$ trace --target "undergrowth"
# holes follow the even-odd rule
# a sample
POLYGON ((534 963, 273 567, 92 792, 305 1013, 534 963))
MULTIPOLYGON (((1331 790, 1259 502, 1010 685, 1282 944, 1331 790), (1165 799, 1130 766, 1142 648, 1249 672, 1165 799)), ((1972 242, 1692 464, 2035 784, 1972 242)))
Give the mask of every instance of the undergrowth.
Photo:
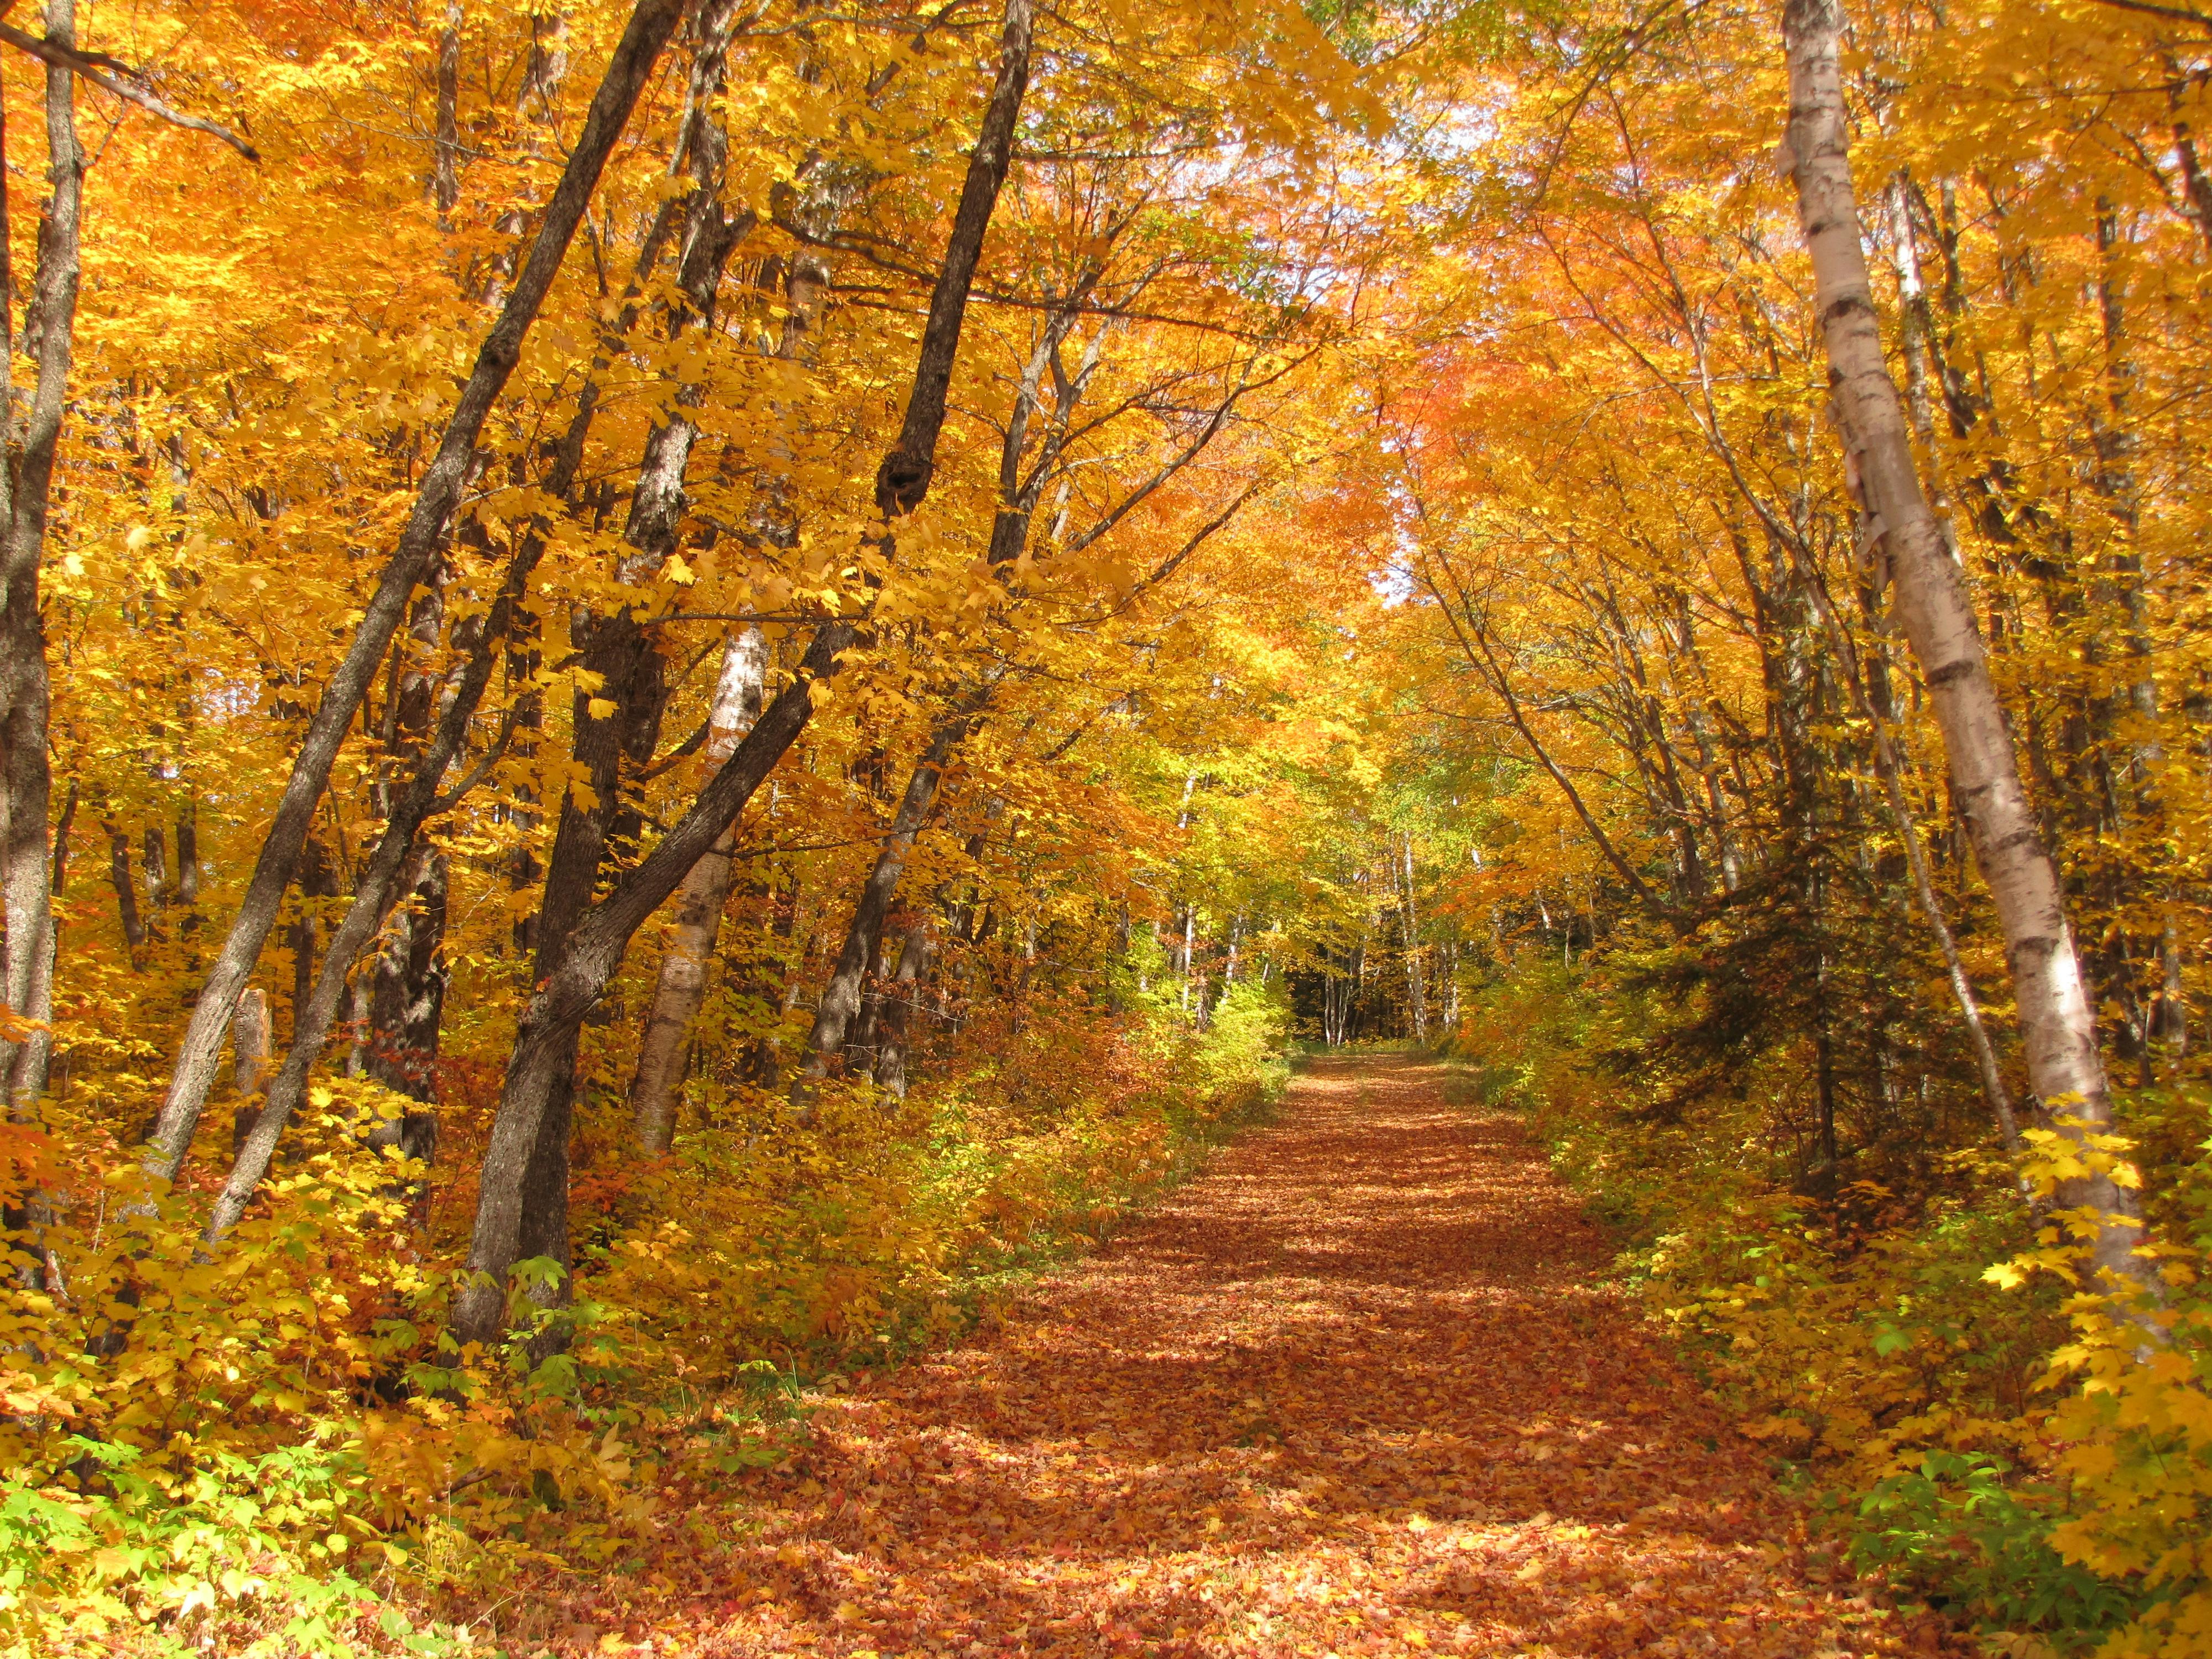
MULTIPOLYGON (((2177 1659, 2212 1650, 2212 1307, 2203 1276, 2212 1233, 2206 1096, 2181 1087, 2128 1097, 2123 1119, 2134 1140, 2157 1158, 2152 1227, 2166 1287, 2162 1308, 2123 1307, 2090 1289, 2081 1269, 2087 1219, 2048 1208, 2057 1182, 2072 1172, 2067 1141, 2034 1129, 2018 1172, 2039 1195, 2032 1209, 1992 1139, 1961 1133, 1949 1144, 1850 1147, 1841 1179, 1811 1180, 1788 1154, 1791 1095, 1803 1093, 1803 1055, 1769 1056, 1724 1089, 1684 1092, 1665 1063, 1668 1012, 1597 975, 1579 979, 1553 967, 1492 987, 1450 1040, 1466 1100, 1519 1111, 1620 1248, 1616 1269, 1783 1471, 1810 1486, 1823 1521, 1856 1569, 1982 1632, 1999 1651, 2177 1659)), ((2130 1145, 2116 1136, 2090 1153, 2133 1182, 2130 1145)))
MULTIPOLYGON (((807 1127, 763 1090, 701 1102, 674 1154, 655 1161, 595 1158, 576 1214, 574 1285, 548 1260, 521 1264, 515 1308, 534 1280, 569 1292, 498 1352, 454 1352, 440 1334, 464 1236, 416 1222, 406 1169, 368 1148, 362 1130, 383 1108, 366 1085, 334 1085, 273 1192, 221 1249, 196 1250, 204 1193, 149 1189, 128 1150, 93 1120, 64 1126, 69 1146, 105 1145, 96 1168, 58 1168, 46 1137, 9 1130, 16 1249, 51 1251, 66 1296, 0 1285, 0 1644, 33 1654, 454 1655, 495 1651, 517 1618, 499 1588, 529 1567, 618 1568, 676 1478, 740 1479, 803 1448, 811 1393, 955 1334, 1043 1265, 1094 1243, 1277 1096, 1285 1079, 1279 1000, 1240 986, 1200 1032, 1139 1000, 1121 1013, 1044 1000, 965 1072, 894 1103, 858 1091, 827 1095, 807 1127)), ((465 1213, 467 1194, 447 1194, 437 1213, 465 1213)))

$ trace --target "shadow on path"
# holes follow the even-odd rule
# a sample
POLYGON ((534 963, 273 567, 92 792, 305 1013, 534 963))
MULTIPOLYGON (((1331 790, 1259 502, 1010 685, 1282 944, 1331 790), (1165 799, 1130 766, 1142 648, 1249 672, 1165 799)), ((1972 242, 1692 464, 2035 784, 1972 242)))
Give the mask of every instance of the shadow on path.
POLYGON ((773 1508, 759 1530, 701 1556, 690 1633, 659 1650, 698 1655, 974 1653, 1341 1656, 1388 1653, 1809 1656, 1910 1651, 1888 1618, 1806 1574, 1796 1514, 1771 1485, 1764 1453, 1734 1432, 1614 1292, 1589 1284, 1604 1243, 1512 1121, 1446 1105, 1438 1066, 1381 1057, 1317 1064, 1294 1085, 1276 1125, 1245 1136, 1109 1248, 1047 1280, 993 1331, 866 1382, 820 1411, 816 1445, 793 1475, 749 1489, 773 1508))

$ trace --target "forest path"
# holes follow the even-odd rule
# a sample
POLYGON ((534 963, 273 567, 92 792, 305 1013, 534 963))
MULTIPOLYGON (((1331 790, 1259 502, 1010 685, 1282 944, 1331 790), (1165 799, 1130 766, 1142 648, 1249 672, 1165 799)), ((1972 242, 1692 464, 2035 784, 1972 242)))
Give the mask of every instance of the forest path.
POLYGON ((992 1330, 865 1382, 817 1412, 814 1444, 792 1474, 745 1483, 753 1525, 690 1566, 689 1634, 662 1626, 656 1650, 689 1655, 1148 1654, 1822 1655, 1911 1650, 1896 1621, 1808 1575, 1796 1515, 1766 1474, 1766 1457, 1696 1389, 1617 1291, 1589 1282, 1607 1249, 1515 1122, 1448 1104, 1443 1067, 1383 1057, 1317 1063, 1297 1080, 1273 1124, 1244 1135, 1105 1249, 1044 1281, 992 1330))

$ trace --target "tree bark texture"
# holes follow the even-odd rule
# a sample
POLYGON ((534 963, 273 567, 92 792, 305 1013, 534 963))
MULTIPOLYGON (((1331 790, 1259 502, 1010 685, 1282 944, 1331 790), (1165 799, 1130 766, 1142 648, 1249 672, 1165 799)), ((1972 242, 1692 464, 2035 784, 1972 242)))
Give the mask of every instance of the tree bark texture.
POLYGON ((928 491, 965 312, 985 234, 1011 164, 1015 130, 1030 71, 1034 28, 1030 0, 1006 0, 999 65, 956 213, 943 266, 935 283, 900 441, 878 466, 876 501, 886 518, 896 518, 918 507, 928 491))
POLYGON ((405 890, 392 917, 373 963, 367 1076, 421 1105, 371 1132, 370 1144, 393 1146, 404 1158, 430 1161, 437 1138, 437 1066, 444 996, 449 977, 442 951, 447 908, 450 859, 443 848, 419 841, 413 845, 400 880, 405 890))
MULTIPOLYGON (((831 622, 818 627, 792 682, 779 693, 682 819, 579 921, 555 970, 541 982, 522 1019, 481 1168, 479 1198, 468 1264, 472 1277, 456 1297, 452 1328, 462 1341, 489 1342, 504 1328, 506 1274, 524 1255, 526 1194, 533 1154, 548 1119, 565 1113, 565 1094, 572 1081, 577 1030, 619 966, 629 939, 733 822, 808 720, 814 682, 834 674, 838 656, 853 642, 856 629, 850 623, 831 622)), ((565 1213, 565 1191, 554 1194, 534 1188, 545 1202, 533 1219, 533 1232, 547 1232, 565 1213), (560 1218, 548 1218, 544 1208, 558 1204, 560 1218)))
MULTIPOLYGON (((2057 872, 2027 798, 2005 714, 1994 685, 1961 569, 1950 557, 1917 471, 1905 411, 1881 348, 1853 186, 1838 58, 1841 12, 1834 0, 1788 0, 1783 13, 1791 106, 1784 160, 1795 178, 1802 228, 1816 276, 1815 309, 1827 356, 1836 422, 1856 464, 1871 526, 1888 550, 1899 615, 1927 685, 1945 744, 1954 794, 2002 924, 2033 1092, 2040 1115, 2075 1141, 2110 1132, 2111 1110, 2093 1006, 2069 923, 2057 872)), ((2133 1251, 2139 1231, 2132 1197, 2100 1173, 2062 1184, 2060 1202, 2099 1214, 2093 1259, 2107 1284, 2142 1284, 2148 1273, 2133 1251)))
POLYGON ((233 1022, 234 1085, 238 1100, 234 1125, 234 1145, 242 1146, 258 1120, 273 1061, 274 1034, 268 994, 259 988, 250 988, 242 994, 233 1022))
MULTIPOLYGON (((16 1041, 0 1041, 9 1115, 18 1121, 35 1119, 50 1061, 53 937, 51 854, 50 685, 40 585, 58 441, 64 420, 80 275, 80 239, 85 162, 74 122, 74 73, 50 64, 45 89, 50 192, 40 230, 33 297, 26 318, 24 346, 37 368, 10 488, 0 483, 6 526, 3 568, 0 568, 0 888, 4 888, 5 941, 0 947, 0 992, 13 1015, 37 1024, 16 1041)), ((75 0, 47 0, 46 38, 64 49, 74 48, 75 0)), ((0 404, 11 391, 0 380, 0 404)))
MULTIPOLYGON (((611 845, 635 840, 641 820, 622 798, 624 763, 643 765, 654 753, 668 692, 659 644, 632 603, 605 613, 580 609, 571 617, 571 642, 595 687, 572 700, 572 759, 587 783, 564 794, 538 914, 533 980, 543 985, 556 975, 579 920, 589 908, 611 845)), ((679 146, 692 168, 692 188, 678 199, 679 213, 665 222, 683 227, 676 273, 677 299, 662 313, 669 338, 711 329, 719 291, 732 254, 755 222, 748 211, 731 212, 720 194, 727 145, 716 113, 735 11, 734 0, 711 0, 702 22, 686 97, 690 113, 679 146)), ((613 574, 617 585, 635 587, 652 580, 675 551, 686 500, 686 476, 698 428, 693 413, 703 392, 699 386, 678 383, 668 416, 647 436, 625 524, 626 550, 617 556, 613 574)), ((569 1260, 566 1203, 574 1072, 580 1028, 570 1026, 561 1073, 528 1161, 519 1259, 545 1258, 560 1264, 560 1279, 535 1285, 534 1295, 544 1306, 566 1304, 569 1260)), ((650 239, 642 270, 657 258, 658 237, 650 239)))
POLYGON ((460 58, 460 29, 465 18, 459 0, 447 0, 444 28, 441 31, 435 82, 435 115, 432 196, 442 226, 459 203, 460 149, 458 114, 460 58))

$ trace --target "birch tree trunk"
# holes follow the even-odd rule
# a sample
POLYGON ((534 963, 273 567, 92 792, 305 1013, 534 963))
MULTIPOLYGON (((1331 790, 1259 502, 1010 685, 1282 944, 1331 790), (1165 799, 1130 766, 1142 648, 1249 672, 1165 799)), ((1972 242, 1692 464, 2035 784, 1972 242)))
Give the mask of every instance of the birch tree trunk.
MULTIPOLYGON (((737 830, 732 825, 685 877, 678 890, 676 913, 642 1034, 630 1100, 640 1148, 651 1155, 666 1152, 672 1142, 690 1029, 703 1000, 707 973, 732 884, 737 830)), ((769 653, 766 639, 758 626, 749 626, 728 639, 710 711, 706 755, 716 768, 726 760, 760 715, 769 653)))
MULTIPOLYGON (((1781 161, 1795 178, 1802 228, 1816 276, 1816 313, 1828 359, 1836 420, 1860 480, 1873 532, 1887 541, 1900 620, 1926 683, 1945 744, 1954 793, 2002 927, 2033 1092, 2040 1115, 2077 1144, 2111 1131, 2111 1108, 2089 995, 2068 921, 2058 874, 2027 801, 2005 714, 1994 685, 1960 567, 1950 557, 1917 470, 1905 412, 1881 348, 1850 172, 1848 133, 1838 64, 1839 8, 1835 0, 1786 0, 1783 17, 1791 108, 1781 161)), ((2061 1183, 2060 1202, 2097 1214, 2092 1260, 2108 1286, 2142 1285, 2151 1275, 2133 1250, 2140 1231, 2133 1199, 2106 1175, 2094 1173, 2061 1183)))
POLYGON ((803 1113, 811 1108, 819 1083, 843 1057, 861 1002, 868 964, 877 953, 896 890, 915 840, 933 805, 946 760, 976 721, 973 701, 950 719, 941 721, 908 780, 856 906, 841 951, 818 1004, 808 1040, 806 1061, 793 1088, 793 1105, 803 1113))

